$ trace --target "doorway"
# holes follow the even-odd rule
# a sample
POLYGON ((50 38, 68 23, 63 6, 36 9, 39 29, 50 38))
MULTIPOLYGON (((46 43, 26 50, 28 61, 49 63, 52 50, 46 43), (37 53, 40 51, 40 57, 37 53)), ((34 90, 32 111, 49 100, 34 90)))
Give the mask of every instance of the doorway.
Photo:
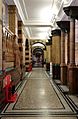
POLYGON ((44 57, 44 53, 42 49, 40 48, 36 48, 33 50, 32 57, 32 61, 33 67, 43 67, 44 57))

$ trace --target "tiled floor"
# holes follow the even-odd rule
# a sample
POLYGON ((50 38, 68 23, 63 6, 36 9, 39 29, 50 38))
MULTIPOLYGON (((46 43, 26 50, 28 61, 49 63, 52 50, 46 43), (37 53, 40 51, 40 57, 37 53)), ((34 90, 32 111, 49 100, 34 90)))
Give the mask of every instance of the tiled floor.
POLYGON ((69 96, 74 103, 75 101, 75 103, 78 108, 78 94, 77 96, 75 95, 69 95, 69 96))
POLYGON ((26 79, 23 83, 19 90, 17 91, 18 93, 18 98, 16 102, 8 105, 5 108, 2 113, 2 119, 34 119, 77 119, 77 116, 75 110, 71 106, 63 94, 58 90, 56 86, 50 78, 48 77, 47 76, 43 68, 34 68, 33 70, 26 79))

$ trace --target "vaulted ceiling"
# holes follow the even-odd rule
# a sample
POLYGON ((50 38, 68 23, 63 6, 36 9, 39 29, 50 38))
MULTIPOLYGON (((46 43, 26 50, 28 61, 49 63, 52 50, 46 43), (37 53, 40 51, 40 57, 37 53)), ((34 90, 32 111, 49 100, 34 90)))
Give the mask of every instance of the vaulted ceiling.
MULTIPOLYGON (((8 3, 6 4, 15 4, 17 6, 18 12, 20 16, 22 21, 23 21, 23 25, 24 29, 26 32, 27 36, 31 39, 48 39, 51 34, 51 30, 58 27, 55 22, 56 22, 57 18, 58 20, 65 19, 66 17, 63 11, 63 6, 65 6, 70 5, 73 0, 4 0, 8 3)), ((77 1, 78 1, 78 0, 74 0, 77 1)))

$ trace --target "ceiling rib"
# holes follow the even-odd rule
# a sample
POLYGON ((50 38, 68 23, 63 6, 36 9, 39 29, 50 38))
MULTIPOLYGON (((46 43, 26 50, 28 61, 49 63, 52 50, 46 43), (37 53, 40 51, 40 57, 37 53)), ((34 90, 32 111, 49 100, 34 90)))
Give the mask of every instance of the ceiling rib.
POLYGON ((25 15, 28 20, 28 16, 25 4, 25 0, 22 0, 24 8, 25 8, 25 15))
POLYGON ((53 23, 49 22, 50 23, 44 22, 45 23, 41 22, 39 22, 35 21, 37 22, 34 21, 32 22, 24 22, 26 23, 22 26, 27 27, 53 27, 53 23))

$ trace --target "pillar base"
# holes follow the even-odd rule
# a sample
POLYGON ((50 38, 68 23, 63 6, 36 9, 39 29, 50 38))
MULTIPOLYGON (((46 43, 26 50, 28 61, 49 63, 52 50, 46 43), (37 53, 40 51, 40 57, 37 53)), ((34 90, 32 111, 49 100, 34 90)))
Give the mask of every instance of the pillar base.
POLYGON ((50 63, 46 63, 46 71, 50 71, 50 63))
POLYGON ((60 64, 52 64, 52 78, 55 79, 59 80, 60 78, 60 64))
POLYGON ((67 83, 67 66, 65 64, 61 64, 61 83, 64 85, 68 84, 67 83))
POLYGON ((77 66, 70 66, 69 64, 68 71, 68 79, 69 89, 69 93, 72 94, 77 94, 78 92, 78 79, 77 81, 78 77, 77 75, 78 73, 78 68, 75 67, 77 66))

